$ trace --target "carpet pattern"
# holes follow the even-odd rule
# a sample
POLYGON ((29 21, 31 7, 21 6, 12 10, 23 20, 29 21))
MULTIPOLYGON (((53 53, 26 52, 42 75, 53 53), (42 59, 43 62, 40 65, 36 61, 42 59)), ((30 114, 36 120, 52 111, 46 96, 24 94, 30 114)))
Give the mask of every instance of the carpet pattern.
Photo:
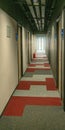
POLYGON ((22 116, 24 112, 26 106, 33 105, 38 106, 36 105, 45 106, 62 106, 62 104, 59 92, 58 92, 55 81, 53 77, 53 76, 50 65, 49 65, 47 57, 43 57, 45 58, 34 58, 29 66, 26 71, 20 82, 11 98, 6 108, 3 113, 3 116, 22 116), (45 62, 46 60, 46 64, 45 62))
POLYGON ((27 105, 25 108, 23 115, 24 116, 2 116, 0 120, 0 130, 65 130, 65 114, 63 110, 62 106, 42 106, 38 105, 40 106, 36 105, 38 106, 35 105, 31 106, 33 105, 27 105))
MULTIPOLYGON (((24 75, 24 77, 32 77, 34 75, 38 75, 36 74, 41 75, 51 75, 52 73, 52 71, 50 70, 36 70, 33 72, 29 71, 31 72, 26 71, 24 75)), ((28 70, 28 69, 27 68, 27 70, 28 70)))
POLYGON ((65 130, 65 112, 64 114, 62 103, 59 92, 58 92, 54 77, 53 76, 50 65, 49 64, 48 60, 46 56, 43 56, 43 58, 34 58, 31 63, 27 69, 27 70, 19 83, 14 93, 10 99, 10 100, 7 105, 5 110, 4 110, 3 114, 0 119, 0 130, 65 130), (28 71, 30 68, 30 71, 33 67, 33 71, 32 72, 28 71))

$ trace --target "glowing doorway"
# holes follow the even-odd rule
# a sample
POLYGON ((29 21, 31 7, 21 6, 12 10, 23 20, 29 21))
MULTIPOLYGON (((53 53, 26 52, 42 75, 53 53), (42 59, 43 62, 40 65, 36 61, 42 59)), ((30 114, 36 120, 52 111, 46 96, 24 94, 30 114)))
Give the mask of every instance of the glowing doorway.
POLYGON ((43 57, 43 56, 45 53, 45 38, 43 37, 37 37, 36 42, 36 56, 39 57, 43 57))

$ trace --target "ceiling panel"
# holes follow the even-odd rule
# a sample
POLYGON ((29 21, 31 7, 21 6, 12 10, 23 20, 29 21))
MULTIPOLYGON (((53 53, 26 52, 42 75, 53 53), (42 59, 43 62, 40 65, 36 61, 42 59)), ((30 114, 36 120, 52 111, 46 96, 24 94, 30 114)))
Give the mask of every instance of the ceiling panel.
POLYGON ((44 27, 44 23, 43 22, 42 27, 44 27))
POLYGON ((37 25, 37 20, 35 18, 34 20, 37 25))
POLYGON ((34 20, 37 25, 37 19, 34 19, 34 20))
POLYGON ((41 28, 41 21, 39 21, 39 25, 41 28))
POLYGON ((37 27, 39 31, 39 27, 37 23, 37 27))
POLYGON ((44 23, 44 19, 42 19, 42 23, 44 23))
POLYGON ((32 6, 29 6, 30 11, 33 17, 35 17, 35 14, 32 6))
POLYGON ((44 24, 42 24, 42 29, 44 29, 44 24))
POLYGON ((54 20, 56 20, 59 15, 64 7, 65 7, 65 0, 59 0, 61 1, 57 0, 0 0, 0 4, 1 8, 7 12, 12 17, 17 21, 18 21, 18 23, 31 30, 34 32, 40 31, 41 32, 44 28, 44 31, 42 31, 46 33, 49 27, 54 20), (42 21, 40 25, 39 21, 41 21, 42 18, 42 21), (38 15, 42 14, 42 17, 41 17, 38 15), (40 13, 41 11, 42 9, 42 13, 40 13), (36 7, 36 11, 35 9, 36 7), (39 18, 37 17, 39 16, 39 18))
POLYGON ((42 14, 40 18, 40 9, 39 3, 40 5, 39 0, 30 0, 26 0, 27 3, 31 13, 34 19, 36 25, 39 31, 40 29, 40 32, 44 26, 44 22, 45 12, 45 5, 44 7, 45 3, 46 0, 41 0, 41 6, 42 4, 41 9, 42 12, 41 13, 42 14), (33 1, 33 5, 31 2, 33 1), (36 14, 35 12, 36 9, 36 14), (34 9, 35 7, 35 11, 34 9), (34 8, 33 9, 33 7, 34 7, 34 8), (43 24, 43 27, 42 26, 43 24))
POLYGON ((46 16, 45 15, 45 6, 42 6, 42 17, 46 16))
POLYGON ((34 7, 36 8, 37 17, 41 17, 40 16, 39 6, 34 7))
POLYGON ((34 19, 35 22, 38 29, 37 19, 34 19))
POLYGON ((39 4, 38 0, 32 0, 34 5, 39 5, 39 4))
POLYGON ((41 0, 41 4, 45 4, 46 0, 41 0))
POLYGON ((26 0, 27 4, 30 5, 31 5, 31 0, 26 0))

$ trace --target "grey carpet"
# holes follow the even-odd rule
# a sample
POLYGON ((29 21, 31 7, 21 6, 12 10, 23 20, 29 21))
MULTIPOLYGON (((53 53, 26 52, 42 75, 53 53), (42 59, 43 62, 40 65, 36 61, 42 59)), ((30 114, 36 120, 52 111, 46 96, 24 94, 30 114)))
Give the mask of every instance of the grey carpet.
POLYGON ((52 75, 52 71, 50 70, 35 70, 34 74, 40 74, 43 75, 41 74, 46 75, 52 75))
POLYGON ((0 130, 65 130, 65 114, 62 107, 52 106, 53 107, 49 106, 26 106, 24 112, 23 116, 19 117, 10 117, 2 116, 0 120, 0 130))
POLYGON ((34 73, 32 72, 25 72, 24 77, 32 77, 34 73))
POLYGON ((52 75, 52 71, 50 70, 36 70, 33 72, 25 72, 24 77, 32 77, 34 75, 52 75))

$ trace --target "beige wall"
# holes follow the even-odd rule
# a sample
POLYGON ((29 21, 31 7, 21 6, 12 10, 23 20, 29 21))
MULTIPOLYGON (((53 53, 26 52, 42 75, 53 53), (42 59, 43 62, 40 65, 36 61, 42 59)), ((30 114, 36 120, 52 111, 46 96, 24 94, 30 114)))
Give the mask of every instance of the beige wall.
POLYGON ((32 35, 29 31, 29 64, 31 62, 32 58, 32 35))
POLYGON ((16 36, 15 38, 16 33, 17 23, 9 16, 3 11, 0 8, 0 114, 1 114, 9 99, 18 83, 18 72, 17 57, 17 47, 16 36), (8 29, 11 31, 8 31, 9 34, 10 32, 10 35, 8 34, 10 37, 7 37, 7 31, 7 27, 8 25, 8 29))
POLYGON ((32 60, 33 58, 33 45, 34 43, 33 38, 34 40, 34 35, 32 33, 32 60))
POLYGON ((32 46, 32 56, 36 51, 36 35, 33 35, 32 46))

